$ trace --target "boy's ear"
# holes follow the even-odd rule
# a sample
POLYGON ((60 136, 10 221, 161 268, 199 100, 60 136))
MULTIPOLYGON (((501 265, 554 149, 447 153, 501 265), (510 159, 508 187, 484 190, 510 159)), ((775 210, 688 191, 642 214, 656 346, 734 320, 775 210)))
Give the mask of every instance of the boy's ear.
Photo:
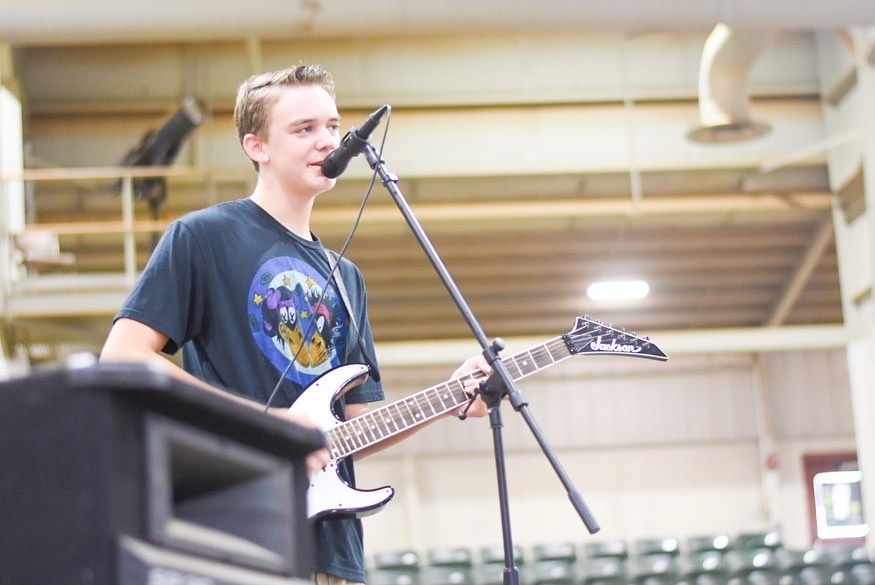
POLYGON ((269 156, 265 150, 263 141, 256 134, 249 133, 244 136, 242 144, 244 150, 249 158, 254 161, 259 163, 263 163, 269 161, 269 156))

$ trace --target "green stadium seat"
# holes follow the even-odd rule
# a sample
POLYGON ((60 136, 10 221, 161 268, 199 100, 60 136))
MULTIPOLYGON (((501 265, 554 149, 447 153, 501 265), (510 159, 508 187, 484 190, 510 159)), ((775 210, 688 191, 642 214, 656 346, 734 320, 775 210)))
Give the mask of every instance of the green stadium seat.
POLYGON ((474 572, 472 566, 456 565, 429 565, 421 568, 419 574, 421 585, 475 585, 474 572))
POLYGON ((827 556, 821 551, 812 549, 802 550, 778 549, 775 553, 776 568, 780 573, 782 585, 827 585, 830 580, 830 574, 827 556))
POLYGON ((875 565, 871 562, 864 562, 853 565, 848 571, 849 579, 849 585, 875 585, 875 565))
POLYGON ((563 559, 551 559, 539 560, 535 559, 525 567, 525 582, 529 585, 572 585, 577 583, 578 577, 576 562, 563 559))
POLYGON ((420 582, 420 573, 419 568, 405 569, 385 569, 369 568, 367 571, 367 581, 369 585, 418 585, 420 582))
POLYGON ((402 549, 398 550, 387 550, 375 552, 372 558, 374 568, 386 569, 419 567, 420 561, 419 553, 413 550, 407 549, 402 549))
POLYGON ((747 585, 778 585, 780 573, 777 566, 774 551, 767 548, 755 548, 753 549, 743 549, 728 551, 724 556, 728 574, 733 579, 747 585))
POLYGON ((670 537, 665 538, 642 538, 635 541, 633 545, 635 556, 661 555, 666 555, 677 556, 680 551, 680 542, 678 538, 670 537))
POLYGON ((577 578, 577 569, 576 565, 578 558, 577 546, 573 542, 565 541, 536 543, 531 548, 531 562, 526 565, 525 580, 528 585, 558 585, 575 583, 577 578))
POLYGON ((691 536, 686 539, 684 549, 688 553, 700 553, 710 551, 724 552, 732 548, 732 540, 728 534, 720 534, 698 535, 691 536))
POLYGON ((415 550, 391 550, 377 551, 372 558, 372 565, 367 572, 369 585, 419 585, 420 560, 419 555, 415 550))
MULTIPOLYGON (((504 545, 491 545, 480 548, 480 564, 498 564, 503 565, 505 561, 504 554, 504 545)), ((525 556, 522 547, 514 545, 513 550, 514 561, 517 566, 522 565, 525 561, 525 556)))
POLYGON ((847 569, 858 564, 870 562, 869 554, 865 547, 861 545, 851 545, 849 546, 838 546, 830 548, 825 554, 831 567, 838 570, 843 569, 847 569))
POLYGON ((835 585, 867 585, 872 573, 872 562, 864 545, 851 545, 849 546, 838 546, 830 548, 825 555, 828 560, 828 570, 831 583, 835 585))
POLYGON ((717 550, 705 550, 700 552, 687 552, 678 556, 676 562, 678 582, 687 585, 724 585, 727 581, 728 577, 722 552, 717 550))
MULTIPOLYGON (((504 553, 504 546, 500 544, 481 547, 480 552, 480 562, 474 565, 475 580, 478 585, 503 585, 504 581, 505 562, 504 553)), ((519 569, 525 562, 523 549, 517 545, 513 546, 514 566, 518 568, 518 576, 520 583, 524 583, 523 574, 519 569)))
MULTIPOLYGON (((477 585, 504 585, 504 574, 505 568, 503 563, 481 563, 474 566, 474 578, 477 585)), ((518 572, 520 584, 523 582, 522 574, 518 572)))
POLYGON ((583 547, 584 557, 589 558, 606 558, 604 557, 624 559, 629 557, 628 544, 623 540, 615 539, 613 540, 607 540, 586 542, 583 547))
POLYGON ((576 544, 565 541, 558 541, 556 542, 546 542, 534 544, 531 550, 533 561, 539 561, 554 560, 561 561, 576 562, 578 557, 576 544))
POLYGON ((427 564, 431 566, 470 567, 473 565, 474 558, 471 549, 464 547, 437 547, 427 550, 427 564))
POLYGON ((780 533, 773 531, 759 531, 757 532, 743 532, 738 534, 735 539, 735 548, 748 550, 753 549, 769 549, 773 550, 783 547, 783 542, 780 533))
POLYGON ((678 581, 677 567, 675 563, 677 557, 673 554, 646 554, 633 557, 628 561, 628 570, 631 583, 639 585, 672 585, 678 581))
POLYGON ((474 585, 474 558, 471 549, 464 547, 433 547, 426 552, 427 562, 420 568, 420 584, 425 585, 474 585))
POLYGON ((580 583, 584 585, 623 585, 627 583, 628 575, 626 558, 614 556, 605 556, 601 557, 584 557, 579 563, 580 583))

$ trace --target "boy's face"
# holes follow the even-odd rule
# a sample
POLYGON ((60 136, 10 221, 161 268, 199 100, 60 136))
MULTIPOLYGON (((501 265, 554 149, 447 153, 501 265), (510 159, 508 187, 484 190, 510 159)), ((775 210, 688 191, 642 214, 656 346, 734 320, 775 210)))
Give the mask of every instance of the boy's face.
POLYGON ((263 171, 269 172, 285 191, 297 193, 306 196, 314 196, 333 187, 337 179, 327 179, 322 172, 321 165, 327 155, 339 146, 340 119, 334 100, 323 88, 316 86, 294 86, 281 89, 277 100, 271 109, 269 122, 264 136, 260 137, 262 154, 267 159, 259 163, 263 171))

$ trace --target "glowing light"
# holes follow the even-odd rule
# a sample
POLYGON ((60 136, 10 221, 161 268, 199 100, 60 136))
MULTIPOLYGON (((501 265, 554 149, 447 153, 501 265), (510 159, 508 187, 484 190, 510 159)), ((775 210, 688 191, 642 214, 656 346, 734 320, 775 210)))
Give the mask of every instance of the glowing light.
POLYGON ((646 281, 640 280, 627 280, 623 281, 601 281, 590 284, 587 289, 587 295, 591 300, 602 301, 614 301, 637 300, 644 298, 649 294, 649 285, 646 281))

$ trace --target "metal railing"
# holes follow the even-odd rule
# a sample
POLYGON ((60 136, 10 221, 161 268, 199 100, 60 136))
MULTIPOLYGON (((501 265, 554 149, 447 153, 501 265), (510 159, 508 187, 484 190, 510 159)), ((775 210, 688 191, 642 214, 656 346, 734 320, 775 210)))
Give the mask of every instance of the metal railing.
MULTIPOLYGON (((205 184, 204 199, 196 206, 204 206, 216 201, 216 182, 223 180, 244 182, 251 177, 251 172, 244 168, 200 168, 168 166, 164 167, 107 167, 32 169, 0 176, 0 273, 2 280, 2 310, 6 316, 9 301, 30 277, 24 265, 25 258, 16 241, 23 241, 29 236, 53 234, 55 238, 108 234, 120 235, 123 260, 121 273, 124 288, 132 287, 142 267, 138 263, 138 235, 162 233, 174 217, 163 219, 138 219, 136 211, 135 180, 157 178, 171 179, 179 183, 186 181, 205 184), (89 181, 106 182, 106 188, 101 187, 95 190, 108 194, 119 189, 114 183, 120 184, 120 202, 117 219, 106 219, 107 214, 83 213, 81 220, 57 222, 28 220, 26 212, 20 217, 25 202, 17 201, 11 206, 10 195, 27 198, 24 193, 40 183, 66 182, 74 185, 89 181)), ((71 277, 65 286, 76 288, 76 279, 71 277)), ((119 272, 113 269, 112 274, 119 276, 119 272)), ((79 282, 88 280, 80 277, 79 282)))

